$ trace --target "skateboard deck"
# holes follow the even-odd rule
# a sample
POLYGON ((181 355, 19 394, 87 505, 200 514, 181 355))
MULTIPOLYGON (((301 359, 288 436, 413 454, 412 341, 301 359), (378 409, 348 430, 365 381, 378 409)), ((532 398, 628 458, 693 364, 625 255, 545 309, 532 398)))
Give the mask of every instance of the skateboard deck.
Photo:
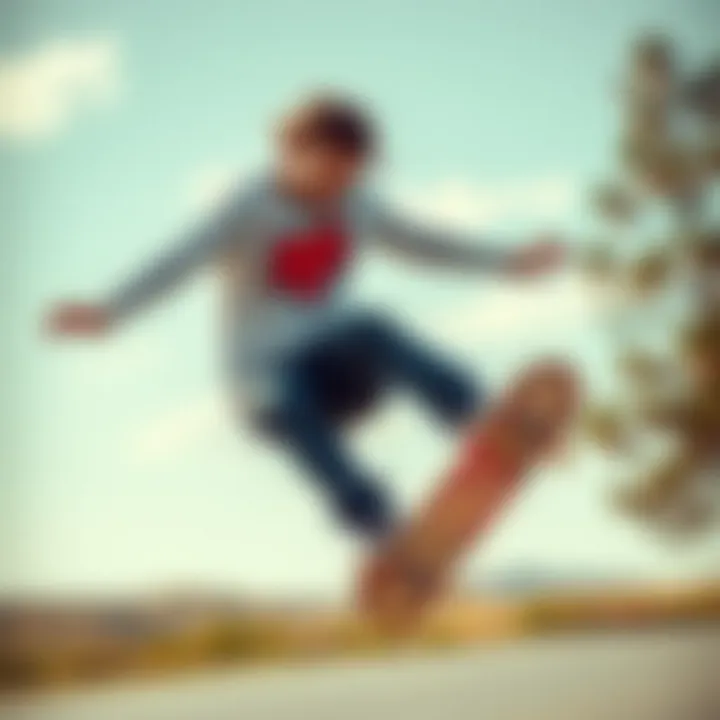
POLYGON ((457 464, 441 479, 438 489, 387 543, 375 549, 363 566, 359 578, 358 597, 361 609, 375 624, 387 630, 408 631, 417 623, 450 582, 455 568, 478 535, 485 534, 531 470, 561 443, 576 411, 580 394, 575 374, 567 365, 557 362, 534 364, 512 381, 501 398, 465 435, 457 464))

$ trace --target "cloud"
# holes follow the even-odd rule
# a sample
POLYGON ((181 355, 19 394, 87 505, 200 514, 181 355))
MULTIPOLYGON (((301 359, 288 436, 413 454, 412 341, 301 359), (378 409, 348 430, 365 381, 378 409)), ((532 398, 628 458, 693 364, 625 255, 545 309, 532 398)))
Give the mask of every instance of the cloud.
POLYGON ((150 464, 183 455, 189 450, 197 446, 202 440, 211 436, 221 429, 228 416, 228 411, 225 400, 219 390, 207 390, 194 397, 187 398, 165 411, 152 418, 134 434, 131 440, 131 451, 136 460, 142 464, 150 464))
POLYGON ((201 168, 191 176, 187 186, 186 195, 189 210, 194 213, 203 213, 210 212, 226 199, 229 193, 242 180, 242 173, 236 168, 220 165, 208 165, 201 168))
POLYGON ((568 275, 548 282, 532 283, 524 287, 517 283, 512 283, 486 291, 475 299, 452 311, 439 314, 436 320, 438 335, 455 344, 467 341, 474 345, 496 341, 508 342, 548 328, 570 330, 582 327, 591 319, 613 304, 614 297, 575 275, 568 275))
POLYGON ((461 179, 446 180, 422 189, 408 190, 398 193, 398 199, 407 209, 428 219, 470 226, 485 226, 508 218, 519 217, 546 220, 562 219, 572 208, 575 200, 575 184, 563 177, 546 177, 537 179, 528 179, 480 184, 461 179))
POLYGON ((89 353, 85 349, 79 357, 73 357, 73 373, 85 383, 92 383, 102 386, 113 386, 131 379, 135 379, 142 374, 156 371, 164 362, 165 348, 155 337, 148 334, 132 334, 120 336, 109 344, 100 345, 89 353))
POLYGON ((116 101, 120 88, 120 56, 117 43, 110 39, 96 38, 78 41, 55 41, 20 55, 0 58, 0 135, 24 141, 49 138, 61 132, 78 116, 88 111, 106 107, 116 101))

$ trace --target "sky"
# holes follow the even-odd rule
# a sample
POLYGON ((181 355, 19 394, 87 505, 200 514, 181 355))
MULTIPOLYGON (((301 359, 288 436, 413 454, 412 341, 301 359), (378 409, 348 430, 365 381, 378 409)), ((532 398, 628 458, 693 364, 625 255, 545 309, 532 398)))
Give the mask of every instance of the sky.
MULTIPOLYGON (((628 40, 647 27, 671 30, 693 63, 717 48, 718 6, 711 0, 462 0, 333 2, 329 0, 267 0, 261 3, 188 0, 0 0, 0 182, 0 235, 3 257, 3 333, 8 339, 3 390, 2 444, 0 592, 139 592, 201 586, 250 592, 344 594, 351 585, 358 549, 330 522, 309 486, 271 446, 261 443, 229 413, 219 371, 214 282, 202 277, 100 346, 51 344, 38 331, 43 314, 56 299, 99 297, 192 218, 210 210, 232 177, 250 175, 268 161, 272 125, 282 108, 309 89, 332 85, 368 99, 383 122, 389 146, 376 182, 396 201, 425 215, 490 236, 518 240, 537 230, 558 229, 580 239, 595 231, 584 204, 588 186, 612 170, 616 109, 612 100, 628 40)), ((386 305, 420 334, 461 358, 491 391, 533 358, 549 351, 570 354, 596 385, 607 375, 602 301, 570 275, 523 289, 491 278, 461 278, 415 271, 381 257, 367 257, 358 266, 353 290, 360 302, 386 305)), ((582 451, 536 476, 503 518, 494 536, 472 553, 468 573, 479 575, 526 563, 660 578, 704 572, 719 561, 717 540, 693 547, 668 547, 608 510, 609 469, 582 451)), ((365 459, 392 486, 407 507, 420 500, 452 458, 452 441, 442 437, 410 400, 395 397, 354 439, 365 459)))

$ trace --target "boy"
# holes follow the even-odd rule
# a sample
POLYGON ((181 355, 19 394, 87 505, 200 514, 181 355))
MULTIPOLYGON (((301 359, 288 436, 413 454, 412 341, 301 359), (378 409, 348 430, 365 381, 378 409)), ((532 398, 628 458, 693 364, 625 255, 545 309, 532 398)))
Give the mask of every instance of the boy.
POLYGON ((98 337, 109 333, 202 265, 220 260, 227 297, 227 365, 233 389, 242 389, 256 420, 282 442, 305 471, 321 485, 341 522, 371 539, 393 528, 395 515, 382 488, 364 473, 343 444, 341 422, 370 407, 376 396, 387 387, 407 386, 447 425, 458 429, 480 411, 474 385, 463 374, 379 316, 350 309, 342 302, 342 289, 356 253, 369 241, 378 242, 408 258, 468 270, 505 272, 516 275, 537 274, 553 269, 561 258, 558 245, 541 242, 514 253, 456 239, 398 218, 364 190, 361 183, 378 151, 375 126, 362 108, 340 97, 320 97, 304 103, 287 115, 278 134, 276 164, 271 174, 236 193, 217 214, 103 302, 96 304, 62 304, 49 315, 50 330, 59 336, 98 337))

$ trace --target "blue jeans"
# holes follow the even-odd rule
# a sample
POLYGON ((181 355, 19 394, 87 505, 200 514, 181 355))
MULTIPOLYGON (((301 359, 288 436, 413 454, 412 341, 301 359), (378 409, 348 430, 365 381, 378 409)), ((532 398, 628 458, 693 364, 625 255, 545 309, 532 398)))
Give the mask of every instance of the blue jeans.
POLYGON ((384 491, 361 467, 344 442, 342 427, 344 419, 370 407, 381 392, 390 389, 404 387, 419 397, 431 412, 446 424, 454 427, 466 420, 477 410, 477 394, 474 385, 464 373, 438 356, 423 344, 412 339, 384 318, 368 314, 355 318, 322 342, 286 360, 283 368, 279 398, 271 418, 278 437, 293 456, 328 495, 337 514, 344 523, 365 534, 382 534, 391 527, 394 517, 392 505, 384 491))

